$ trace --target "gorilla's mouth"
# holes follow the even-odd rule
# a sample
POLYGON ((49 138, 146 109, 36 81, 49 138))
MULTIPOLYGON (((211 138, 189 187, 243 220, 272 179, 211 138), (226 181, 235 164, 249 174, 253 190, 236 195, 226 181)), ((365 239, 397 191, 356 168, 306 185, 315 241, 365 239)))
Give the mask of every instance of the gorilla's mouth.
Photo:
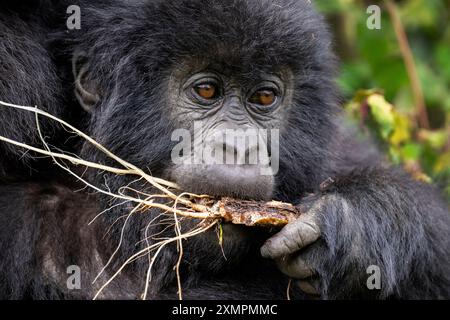
POLYGON ((258 165, 183 165, 174 166, 170 172, 170 179, 175 182, 184 190, 198 194, 207 194, 216 197, 232 197, 241 199, 262 200, 271 200, 274 188, 274 179, 273 175, 265 175, 261 173, 261 167, 258 165))

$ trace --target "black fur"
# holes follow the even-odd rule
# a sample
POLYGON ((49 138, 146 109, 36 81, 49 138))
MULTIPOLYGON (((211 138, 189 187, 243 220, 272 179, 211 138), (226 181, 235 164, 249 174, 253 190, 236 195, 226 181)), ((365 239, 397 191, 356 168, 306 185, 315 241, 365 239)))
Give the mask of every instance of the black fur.
MULTIPOLYGON (((1 65, 11 72, 0 72, 0 99, 19 104, 42 106, 54 114, 74 122, 117 155, 157 176, 166 176, 172 145, 170 135, 177 123, 167 111, 168 78, 185 62, 211 61, 241 76, 242 80, 251 79, 259 71, 281 66, 289 68, 294 76, 294 99, 281 129, 280 171, 276 177, 275 198, 297 204, 328 199, 321 220, 322 238, 303 252, 320 277, 320 292, 323 299, 358 298, 450 298, 450 216, 446 205, 432 187, 413 181, 398 169, 388 167, 377 153, 347 132, 340 118, 339 103, 334 83, 335 61, 328 32, 321 17, 315 13, 308 1, 258 1, 254 0, 156 1, 125 1, 79 2, 82 9, 82 30, 67 32, 64 28, 65 3, 52 4, 52 12, 42 11, 41 19, 34 18, 33 11, 11 16, 12 5, 0 13, 0 47, 1 65), (73 53, 86 54, 89 80, 96 84, 102 98, 89 115, 74 104, 71 62, 73 53), (366 287, 366 267, 377 264, 382 270, 382 290, 369 291, 366 287), (320 189, 320 184, 330 176, 333 180, 330 186, 320 189)), ((142 242, 146 225, 158 213, 136 214, 127 221, 124 241, 116 258, 96 284, 91 283, 117 245, 124 220, 115 221, 130 211, 130 204, 120 205, 103 215, 92 225, 86 225, 96 214, 114 204, 109 197, 79 191, 79 183, 70 181, 45 160, 33 166, 38 172, 31 174, 17 163, 22 151, 1 142, 0 227, 0 298, 92 298, 96 291, 117 269, 126 258, 144 246, 142 242), (68 290, 66 268, 74 264, 82 268, 82 290, 68 290)), ((185 242, 181 279, 185 298, 221 299, 284 298, 289 279, 278 271, 274 263, 261 257, 258 249, 274 231, 241 228, 225 225, 222 249, 214 231, 185 242)), ((167 246, 157 261, 148 296, 154 299, 176 298, 176 281, 173 269, 178 257, 176 246, 167 246)), ((106 289, 102 298, 138 298, 143 289, 148 260, 144 257, 131 265, 106 289)), ((0 107, 0 134, 33 144, 38 144, 34 116, 0 107)), ((53 136, 53 144, 77 153, 87 160, 113 164, 102 153, 81 141, 67 146, 64 132, 47 124, 46 133, 53 136)), ((115 190, 131 181, 122 177, 90 171, 85 175, 92 183, 115 190)), ((292 295, 296 298, 309 298, 294 286, 292 295)), ((148 231, 155 234, 165 228, 157 224, 148 231)))

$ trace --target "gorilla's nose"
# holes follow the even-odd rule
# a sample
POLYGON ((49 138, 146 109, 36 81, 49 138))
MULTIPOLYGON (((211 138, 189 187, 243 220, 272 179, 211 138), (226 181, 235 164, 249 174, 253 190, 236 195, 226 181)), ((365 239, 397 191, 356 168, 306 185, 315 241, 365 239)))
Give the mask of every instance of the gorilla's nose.
POLYGON ((195 159, 200 159, 201 161, 192 162, 188 161, 174 167, 171 175, 182 188, 198 194, 207 194, 215 196, 227 196, 251 199, 271 199, 274 188, 274 177, 271 168, 266 144, 264 139, 259 136, 257 132, 238 130, 219 131, 211 132, 200 148, 194 148, 196 155, 195 159))
POLYGON ((265 141, 257 135, 243 135, 217 134, 211 137, 205 144, 204 153, 204 160, 205 164, 220 164, 240 166, 244 165, 257 166, 266 166, 269 164, 268 149, 265 145, 265 141))
POLYGON ((216 145, 214 149, 222 149, 223 159, 223 164, 232 165, 258 165, 258 144, 253 144, 249 145, 245 143, 237 144, 225 142, 226 143, 216 145))

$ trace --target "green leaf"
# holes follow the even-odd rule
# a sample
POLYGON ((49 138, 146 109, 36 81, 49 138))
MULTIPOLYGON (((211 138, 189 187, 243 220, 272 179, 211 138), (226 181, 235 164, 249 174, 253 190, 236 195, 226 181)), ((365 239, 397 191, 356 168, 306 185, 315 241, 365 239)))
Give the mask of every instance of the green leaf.
POLYGON ((401 148, 401 152, 402 156, 405 161, 417 161, 419 158, 422 152, 422 148, 420 144, 414 143, 408 143, 401 148))
POLYGON ((380 127, 380 133, 383 139, 387 140, 394 129, 395 122, 394 117, 393 110, 393 106, 387 102, 383 96, 379 94, 372 94, 367 100, 368 105, 369 103, 370 109, 374 119, 380 127))
POLYGON ((436 46, 435 55, 436 60, 439 68, 439 71, 446 77, 447 83, 450 83, 450 44, 449 44, 447 39, 447 41, 443 41, 436 46))
POLYGON ((390 143, 396 146, 397 146, 405 142, 409 141, 411 137, 410 130, 410 122, 409 118, 396 112, 394 112, 394 130, 389 139, 390 143))
POLYGON ((421 130, 419 133, 420 138, 424 140, 429 146, 434 149, 439 150, 444 147, 447 143, 449 139, 448 133, 449 132, 445 129, 437 131, 421 130))
POLYGON ((450 175, 450 151, 439 156, 438 160, 436 162, 434 169, 435 172, 439 174, 439 173, 448 172, 450 175))

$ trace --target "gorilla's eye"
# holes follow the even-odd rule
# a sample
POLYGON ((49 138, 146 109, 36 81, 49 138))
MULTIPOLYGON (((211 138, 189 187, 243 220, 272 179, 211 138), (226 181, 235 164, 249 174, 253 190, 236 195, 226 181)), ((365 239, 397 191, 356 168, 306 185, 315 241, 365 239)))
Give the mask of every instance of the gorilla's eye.
POLYGON ((208 100, 216 99, 218 91, 217 88, 214 84, 210 83, 204 83, 196 85, 194 87, 195 92, 202 98, 208 100))
POLYGON ((249 100, 251 103, 263 106, 269 106, 273 104, 276 100, 277 96, 276 92, 272 89, 262 89, 257 91, 251 96, 249 100))

